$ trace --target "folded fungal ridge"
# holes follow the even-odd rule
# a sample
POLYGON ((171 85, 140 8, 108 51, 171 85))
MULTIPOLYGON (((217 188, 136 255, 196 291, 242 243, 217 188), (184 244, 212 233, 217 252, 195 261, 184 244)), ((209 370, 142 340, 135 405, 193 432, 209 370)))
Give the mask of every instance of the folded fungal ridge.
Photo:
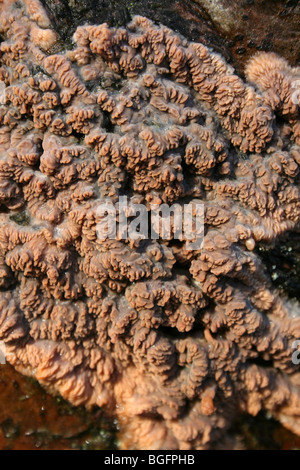
POLYGON ((298 105, 300 70, 289 66, 284 59, 269 53, 258 54, 248 63, 245 83, 221 57, 203 45, 192 43, 163 25, 156 26, 147 18, 136 16, 126 28, 111 28, 107 24, 79 26, 74 35, 74 47, 67 51, 52 28, 39 0, 0 0, 0 269, 0 340, 5 342, 7 360, 18 370, 35 378, 51 392, 58 393, 75 405, 99 406, 115 413, 121 422, 123 448, 158 449, 208 449, 220 444, 238 414, 266 410, 294 432, 300 434, 300 366, 292 362, 295 340, 300 339, 300 309, 296 301, 285 298, 274 288, 256 247, 275 242, 281 236, 299 227, 300 209, 299 175, 300 155, 300 126, 298 105), (116 209, 121 195, 131 204, 143 204, 150 213, 152 205, 198 203, 204 207, 204 241, 201 249, 188 250, 187 240, 175 238, 173 227, 169 239, 128 238, 100 239, 96 230, 103 221, 98 207, 108 199, 116 209))

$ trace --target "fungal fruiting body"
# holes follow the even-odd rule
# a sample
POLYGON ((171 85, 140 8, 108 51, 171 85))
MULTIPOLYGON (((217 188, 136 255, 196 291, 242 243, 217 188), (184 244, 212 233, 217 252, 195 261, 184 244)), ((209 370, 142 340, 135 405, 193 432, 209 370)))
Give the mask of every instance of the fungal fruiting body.
POLYGON ((147 449, 203 449, 215 447, 240 412, 255 415, 265 409, 296 433, 300 434, 300 367, 292 361, 295 340, 300 338, 300 309, 296 301, 286 299, 275 290, 257 251, 259 244, 272 242, 298 227, 300 215, 299 171, 300 159, 300 134, 299 111, 294 88, 300 73, 274 54, 261 53, 253 58, 245 71, 249 83, 244 83, 220 56, 201 44, 192 43, 162 25, 156 27, 150 20, 138 16, 125 28, 110 28, 107 24, 79 27, 74 34, 75 48, 63 50, 38 0, 0 1, 0 80, 3 85, 0 108, 0 340, 5 342, 7 360, 20 372, 34 377, 51 392, 58 393, 75 405, 102 406, 115 412, 123 429, 123 445, 147 449), (129 201, 147 206, 195 201, 204 205, 205 236, 202 249, 188 251, 185 239, 98 239, 99 204, 108 199, 114 204, 125 194, 129 201))

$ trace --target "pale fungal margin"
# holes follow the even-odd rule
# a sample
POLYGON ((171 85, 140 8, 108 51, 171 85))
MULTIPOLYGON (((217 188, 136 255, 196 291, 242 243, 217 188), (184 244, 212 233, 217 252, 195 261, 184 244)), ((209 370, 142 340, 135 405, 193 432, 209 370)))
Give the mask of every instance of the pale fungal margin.
POLYGON ((300 338, 300 310, 297 304, 279 297, 254 250, 257 242, 273 241, 280 235, 297 227, 300 216, 299 168, 300 162, 300 135, 299 110, 292 97, 299 71, 271 53, 254 56, 246 71, 250 85, 243 83, 221 57, 200 44, 193 44, 163 26, 154 26, 148 19, 136 16, 127 29, 84 25, 76 30, 74 50, 51 55, 56 37, 38 0, 0 1, 0 81, 5 83, 5 102, 0 104, 0 304, 0 340, 5 342, 7 360, 23 373, 36 377, 50 392, 57 392, 74 404, 99 405, 115 411, 123 428, 123 447, 161 449, 202 449, 217 446, 238 413, 256 414, 263 408, 282 421, 284 425, 300 435, 300 366, 292 364, 293 342, 300 338), (99 243, 96 234, 98 204, 107 197, 116 200, 123 193, 139 204, 197 201, 205 203, 205 246, 200 252, 186 250, 184 242, 157 240, 153 241, 111 240, 99 243))

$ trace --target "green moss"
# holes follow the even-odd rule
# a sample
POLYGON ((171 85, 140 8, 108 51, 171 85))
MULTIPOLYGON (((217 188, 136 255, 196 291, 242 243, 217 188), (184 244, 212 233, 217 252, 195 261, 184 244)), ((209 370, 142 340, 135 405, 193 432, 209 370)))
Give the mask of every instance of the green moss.
POLYGON ((29 225, 30 221, 30 218, 27 212, 25 211, 21 211, 23 212, 20 212, 11 216, 10 215, 10 220, 11 220, 18 224, 18 225, 25 226, 29 225))

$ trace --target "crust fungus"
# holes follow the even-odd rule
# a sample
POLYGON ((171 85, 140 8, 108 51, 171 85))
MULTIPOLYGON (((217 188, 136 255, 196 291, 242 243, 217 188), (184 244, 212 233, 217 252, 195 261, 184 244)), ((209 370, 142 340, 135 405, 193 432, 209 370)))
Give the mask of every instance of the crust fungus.
POLYGON ((296 433, 300 434, 300 367, 292 363, 293 342, 300 337, 300 309, 297 303, 281 297, 273 286, 254 246, 261 242, 271 242, 298 225, 300 216, 300 192, 299 187, 300 143, 299 110, 293 99, 293 83, 300 78, 300 72, 273 54, 259 54, 249 63, 246 73, 249 84, 242 81, 220 56, 201 44, 192 43, 162 25, 156 27, 149 19, 136 16, 127 28, 109 28, 107 24, 77 28, 74 49, 52 54, 55 35, 38 0, 0 1, 0 79, 5 85, 0 104, 0 339, 6 343, 7 359, 18 371, 33 376, 51 392, 59 393, 75 405, 104 406, 115 411, 124 429, 123 445, 148 449, 211 449, 226 433, 238 413, 256 414, 265 409, 296 433), (146 206, 194 200, 204 205, 205 235, 202 250, 188 251, 185 240, 117 239, 98 240, 99 203, 107 198, 115 203, 122 194, 146 206))

